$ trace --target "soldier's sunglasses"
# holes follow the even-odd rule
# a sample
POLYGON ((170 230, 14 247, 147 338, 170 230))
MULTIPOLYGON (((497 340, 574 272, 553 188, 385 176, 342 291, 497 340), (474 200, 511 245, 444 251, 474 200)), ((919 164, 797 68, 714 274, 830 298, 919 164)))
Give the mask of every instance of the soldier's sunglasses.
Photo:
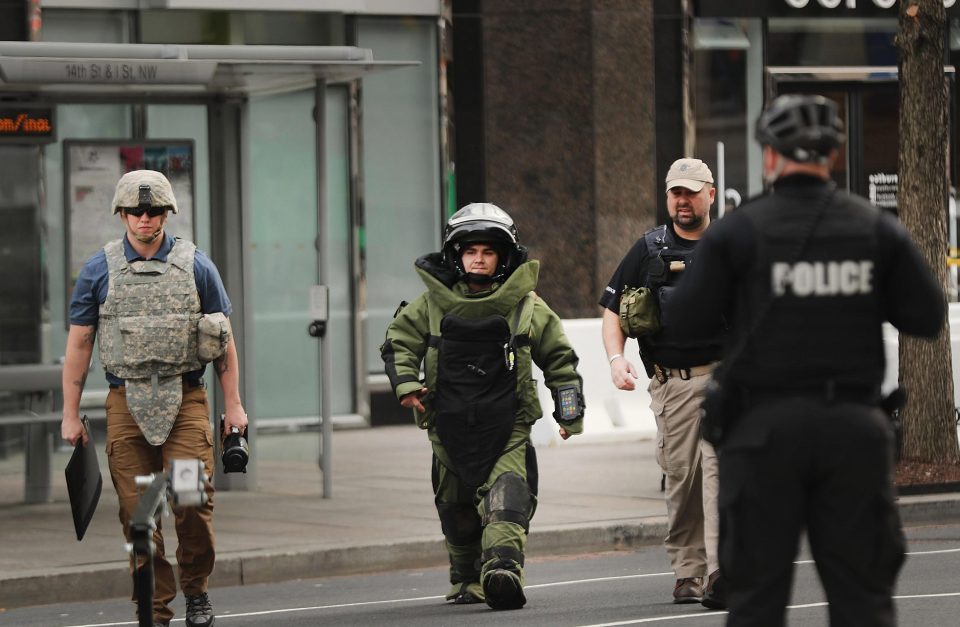
POLYGON ((168 208, 169 207, 165 207, 152 206, 148 208, 138 207, 123 208, 124 212, 129 215, 139 218, 145 213, 152 218, 164 215, 168 208))

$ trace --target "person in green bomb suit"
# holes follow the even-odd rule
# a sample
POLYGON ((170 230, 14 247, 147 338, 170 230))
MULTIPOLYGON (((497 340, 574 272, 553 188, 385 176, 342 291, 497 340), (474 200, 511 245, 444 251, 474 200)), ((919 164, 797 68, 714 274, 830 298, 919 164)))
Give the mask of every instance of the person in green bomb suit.
POLYGON ((563 330, 560 319, 534 291, 539 276, 539 261, 527 259, 527 250, 518 243, 517 230, 509 214, 491 203, 472 203, 457 211, 446 224, 442 251, 418 257, 414 266, 428 289, 410 304, 402 303, 388 329, 380 352, 393 389, 402 406, 413 409, 417 426, 426 430, 433 449, 432 478, 436 505, 449 556, 451 589, 445 598, 457 604, 485 602, 494 610, 519 609, 527 602, 523 592, 524 552, 530 521, 536 509, 538 478, 535 451, 530 439, 531 427, 542 415, 532 368, 534 362, 544 373, 545 384, 552 392, 560 435, 564 440, 583 431, 584 400, 577 356, 563 330), (422 364, 426 378, 419 378, 422 364))

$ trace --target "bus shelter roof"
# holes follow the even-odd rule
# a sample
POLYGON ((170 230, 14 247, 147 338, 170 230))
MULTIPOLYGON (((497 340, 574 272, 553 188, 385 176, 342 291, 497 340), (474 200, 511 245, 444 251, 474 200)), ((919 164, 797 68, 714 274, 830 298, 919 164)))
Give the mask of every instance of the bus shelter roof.
POLYGON ((333 83, 347 82, 377 71, 419 65, 418 61, 376 61, 370 49, 347 46, 192 45, 26 42, 0 42, 0 91, 45 93, 58 92, 77 92, 100 96, 112 94, 123 95, 161 93, 167 96, 208 94, 243 95, 286 92, 311 87, 320 79, 333 83))

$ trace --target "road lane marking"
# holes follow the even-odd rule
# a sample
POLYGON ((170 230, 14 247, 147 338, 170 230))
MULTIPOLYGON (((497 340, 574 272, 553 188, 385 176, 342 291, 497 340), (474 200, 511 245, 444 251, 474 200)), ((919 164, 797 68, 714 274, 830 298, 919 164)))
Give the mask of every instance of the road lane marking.
POLYGON ((934 550, 926 551, 906 552, 905 555, 928 555, 937 554, 956 553, 960 552, 960 548, 956 549, 934 550))
POLYGON ((652 577, 673 576, 675 573, 671 572, 624 575, 594 578, 556 582, 528 585, 524 586, 525 590, 538 588, 558 586, 573 585, 588 583, 611 581, 626 579, 632 579, 652 577))

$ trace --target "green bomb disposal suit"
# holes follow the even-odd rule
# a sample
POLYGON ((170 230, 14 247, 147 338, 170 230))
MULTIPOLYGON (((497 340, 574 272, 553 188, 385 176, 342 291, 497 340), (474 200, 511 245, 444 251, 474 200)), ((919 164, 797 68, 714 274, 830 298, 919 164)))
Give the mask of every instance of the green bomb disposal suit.
MULTIPOLYGON (((559 317, 533 291, 538 281, 539 261, 529 261, 520 265, 502 284, 494 283, 487 290, 471 293, 436 252, 418 259, 415 265, 428 290, 396 313, 380 351, 397 398, 426 387, 430 393, 422 400, 427 413, 414 412, 418 426, 427 430, 434 456, 432 477, 436 503, 450 559, 450 579, 455 591, 463 585, 477 583, 489 569, 507 565, 522 575, 523 555, 530 520, 536 508, 537 478, 536 454, 529 439, 532 424, 543 415, 531 369, 533 361, 540 367, 555 399, 560 388, 573 385, 581 395, 582 381, 576 370, 578 359, 563 331, 559 317), (424 362, 425 382, 420 381, 420 362, 424 362)), ((582 433, 582 412, 574 421, 559 421, 570 434, 582 433)))

